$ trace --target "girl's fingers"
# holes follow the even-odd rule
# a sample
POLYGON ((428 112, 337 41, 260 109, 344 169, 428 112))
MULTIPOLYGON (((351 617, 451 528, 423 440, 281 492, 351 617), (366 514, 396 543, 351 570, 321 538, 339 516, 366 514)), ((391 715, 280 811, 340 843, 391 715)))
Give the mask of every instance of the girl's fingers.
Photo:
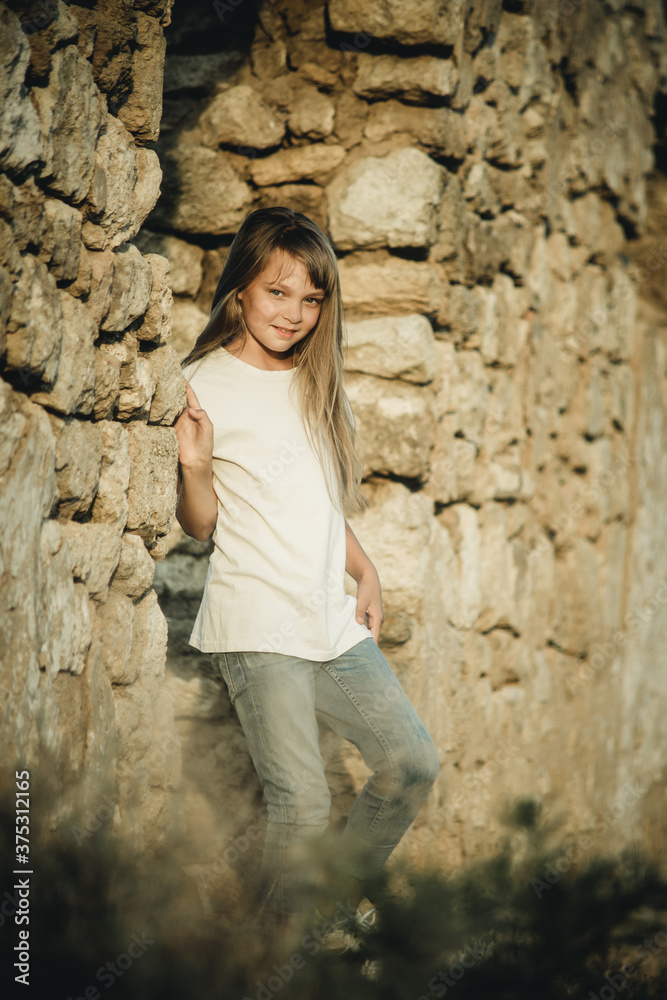
POLYGON ((200 405, 197 397, 194 391, 189 382, 185 379, 187 401, 189 408, 200 409, 200 405))

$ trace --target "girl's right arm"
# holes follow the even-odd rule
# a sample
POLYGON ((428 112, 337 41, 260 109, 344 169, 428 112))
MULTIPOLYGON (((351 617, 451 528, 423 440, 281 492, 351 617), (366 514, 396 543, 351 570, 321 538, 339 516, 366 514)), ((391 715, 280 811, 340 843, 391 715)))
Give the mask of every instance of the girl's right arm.
POLYGON ((201 541, 208 540, 216 527, 218 511, 217 498, 212 485, 213 426, 207 414, 200 406, 194 391, 186 379, 186 388, 188 407, 180 416, 174 425, 179 443, 179 489, 176 516, 185 533, 201 541))

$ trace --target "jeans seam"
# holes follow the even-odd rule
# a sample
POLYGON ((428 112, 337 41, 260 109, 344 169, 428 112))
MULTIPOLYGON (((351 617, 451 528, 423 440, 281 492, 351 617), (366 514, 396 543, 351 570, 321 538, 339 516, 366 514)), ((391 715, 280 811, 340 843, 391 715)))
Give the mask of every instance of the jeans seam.
POLYGON ((322 666, 339 686, 364 720, 382 747, 391 766, 392 782, 392 788, 385 796, 368 828, 368 833, 372 832, 385 814, 395 796, 398 785, 398 771, 390 744, 368 716, 350 688, 345 683, 329 661, 322 666))

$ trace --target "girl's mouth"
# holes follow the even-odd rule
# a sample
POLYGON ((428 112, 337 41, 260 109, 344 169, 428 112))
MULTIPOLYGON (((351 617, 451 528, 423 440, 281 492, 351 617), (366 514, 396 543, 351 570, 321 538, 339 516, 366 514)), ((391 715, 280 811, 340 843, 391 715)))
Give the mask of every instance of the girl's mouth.
POLYGON ((281 328, 274 325, 274 329, 281 335, 286 337, 293 336, 297 332, 296 330, 281 328))

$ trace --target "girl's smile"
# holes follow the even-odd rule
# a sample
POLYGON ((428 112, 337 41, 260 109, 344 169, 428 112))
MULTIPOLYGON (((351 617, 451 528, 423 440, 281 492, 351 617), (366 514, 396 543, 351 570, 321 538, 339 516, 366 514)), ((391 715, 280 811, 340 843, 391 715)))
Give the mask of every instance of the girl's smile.
POLYGON ((292 367, 292 356, 286 352, 311 332, 318 321, 325 292, 313 286, 304 263, 279 249, 272 256, 269 263, 256 279, 238 293, 247 334, 242 351, 237 357, 256 367, 267 370, 282 370, 292 367))

